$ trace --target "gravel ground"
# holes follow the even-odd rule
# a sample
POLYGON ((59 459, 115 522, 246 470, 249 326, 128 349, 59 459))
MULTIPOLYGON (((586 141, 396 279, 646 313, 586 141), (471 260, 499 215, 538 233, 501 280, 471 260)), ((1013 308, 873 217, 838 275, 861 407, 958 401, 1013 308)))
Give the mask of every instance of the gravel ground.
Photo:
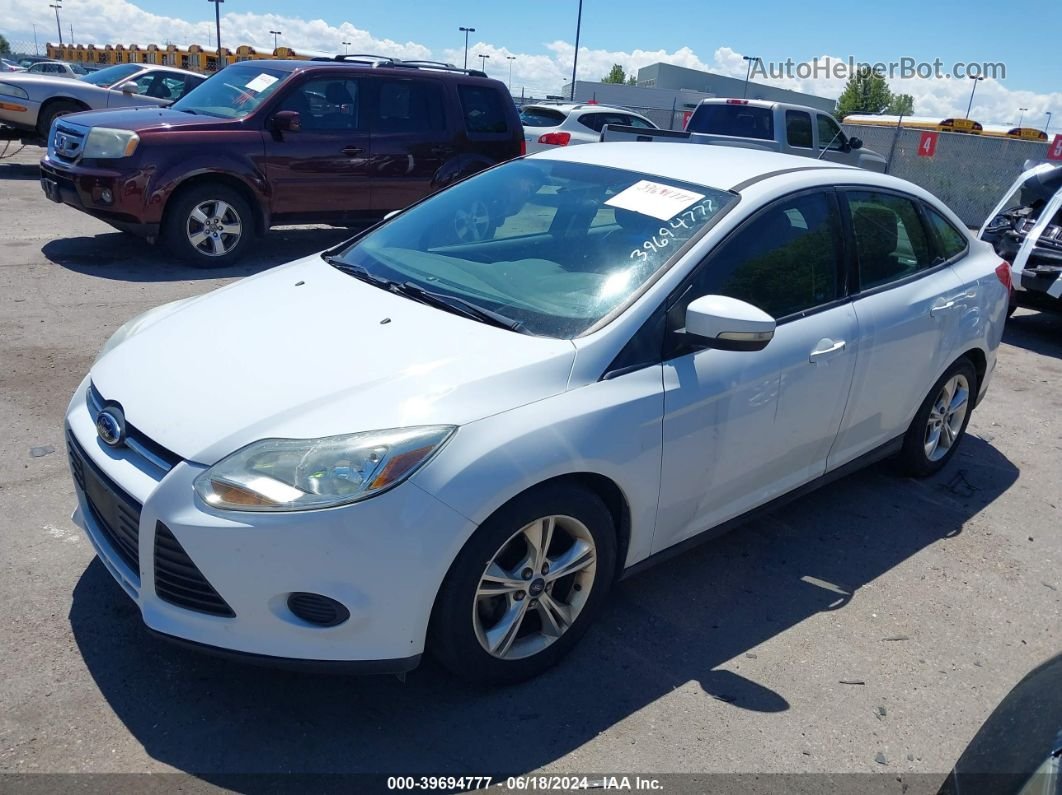
POLYGON ((0 602, 9 608, 0 622, 0 772, 189 772, 208 783, 233 786, 225 774, 295 772, 483 773, 878 773, 881 781, 918 776, 934 788, 995 706, 1021 676, 1062 649, 1059 485, 1062 480, 1062 321, 1024 310, 1008 326, 994 382, 955 461, 926 482, 904 479, 882 464, 829 486, 776 513, 621 584, 606 614, 569 659, 542 679, 511 688, 483 692, 455 682, 429 661, 403 683, 394 678, 319 677, 248 667, 184 651, 147 636, 134 606, 110 577, 69 519, 75 500, 63 450, 62 416, 69 397, 106 337, 127 318, 160 303, 208 291, 232 279, 320 249, 343 238, 340 230, 297 228, 272 233, 247 265, 221 276, 171 265, 164 252, 42 197, 32 149, 0 162, 0 559, 0 602))

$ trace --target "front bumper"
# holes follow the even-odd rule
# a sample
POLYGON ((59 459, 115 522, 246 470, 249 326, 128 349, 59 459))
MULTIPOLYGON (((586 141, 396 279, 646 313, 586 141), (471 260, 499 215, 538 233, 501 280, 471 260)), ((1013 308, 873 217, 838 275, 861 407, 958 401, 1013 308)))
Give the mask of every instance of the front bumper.
POLYGON ((48 198, 75 208, 127 232, 146 238, 157 237, 160 227, 159 219, 146 216, 144 196, 149 175, 141 171, 122 172, 114 169, 96 168, 65 162, 47 153, 40 161, 42 188, 48 198))
POLYGON ((359 503, 335 509, 282 514, 233 513, 210 510, 195 497, 191 483, 206 467, 183 460, 167 472, 128 448, 111 449, 98 440, 86 399, 88 378, 73 396, 66 417, 68 432, 90 468, 94 468, 140 508, 123 537, 100 514, 74 471, 78 505, 74 518, 88 536, 102 562, 137 605, 149 630, 170 638, 271 664, 324 661, 328 667, 366 672, 405 671, 415 666, 422 651, 436 593, 456 553, 475 528, 474 524, 411 483, 359 503), (195 568, 234 615, 213 614, 175 604, 170 600, 157 544, 167 531, 180 544, 195 568), (292 613, 286 601, 293 592, 317 593, 338 601, 349 610, 350 617, 336 627, 315 626, 292 613), (135 547, 127 539, 135 531, 135 547))

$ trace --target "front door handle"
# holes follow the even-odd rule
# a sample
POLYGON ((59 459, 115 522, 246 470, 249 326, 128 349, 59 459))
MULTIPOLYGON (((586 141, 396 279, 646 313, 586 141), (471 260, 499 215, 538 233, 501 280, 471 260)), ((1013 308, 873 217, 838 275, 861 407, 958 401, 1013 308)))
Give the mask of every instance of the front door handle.
POLYGON ((349 157, 354 157, 362 153, 363 151, 362 147, 351 146, 347 146, 341 150, 343 154, 349 157))
POLYGON ((930 309, 930 316, 936 316, 953 308, 956 304, 956 300, 947 300, 941 299, 934 303, 930 309))
POLYGON ((809 353, 809 362, 815 364, 838 355, 845 350, 846 342, 842 340, 836 342, 827 338, 820 341, 815 348, 809 353))

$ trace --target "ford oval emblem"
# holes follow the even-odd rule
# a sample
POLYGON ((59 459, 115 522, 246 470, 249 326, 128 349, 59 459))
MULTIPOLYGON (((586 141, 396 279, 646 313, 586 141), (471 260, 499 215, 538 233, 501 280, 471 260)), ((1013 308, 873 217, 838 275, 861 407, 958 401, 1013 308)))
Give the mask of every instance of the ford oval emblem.
POLYGON ((96 418, 96 429, 101 440, 106 444, 112 447, 117 447, 123 444, 126 436, 126 424, 124 414, 119 406, 108 406, 100 411, 96 418))

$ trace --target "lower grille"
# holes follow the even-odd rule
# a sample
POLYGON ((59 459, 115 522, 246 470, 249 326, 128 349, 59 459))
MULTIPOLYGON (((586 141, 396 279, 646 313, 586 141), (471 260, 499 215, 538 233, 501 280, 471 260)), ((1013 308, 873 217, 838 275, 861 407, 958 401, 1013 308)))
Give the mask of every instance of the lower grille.
POLYGON ((67 437, 69 459, 76 484, 85 497, 92 517, 115 551, 132 572, 139 576, 139 523, 141 511, 140 504, 120 488, 92 463, 76 440, 68 432, 67 437))
POLYGON ((235 613, 207 580, 169 529, 161 522, 157 522, 155 530, 155 543, 154 548, 155 564, 154 568, 156 593, 162 600, 186 609, 217 616, 234 617, 235 613))

